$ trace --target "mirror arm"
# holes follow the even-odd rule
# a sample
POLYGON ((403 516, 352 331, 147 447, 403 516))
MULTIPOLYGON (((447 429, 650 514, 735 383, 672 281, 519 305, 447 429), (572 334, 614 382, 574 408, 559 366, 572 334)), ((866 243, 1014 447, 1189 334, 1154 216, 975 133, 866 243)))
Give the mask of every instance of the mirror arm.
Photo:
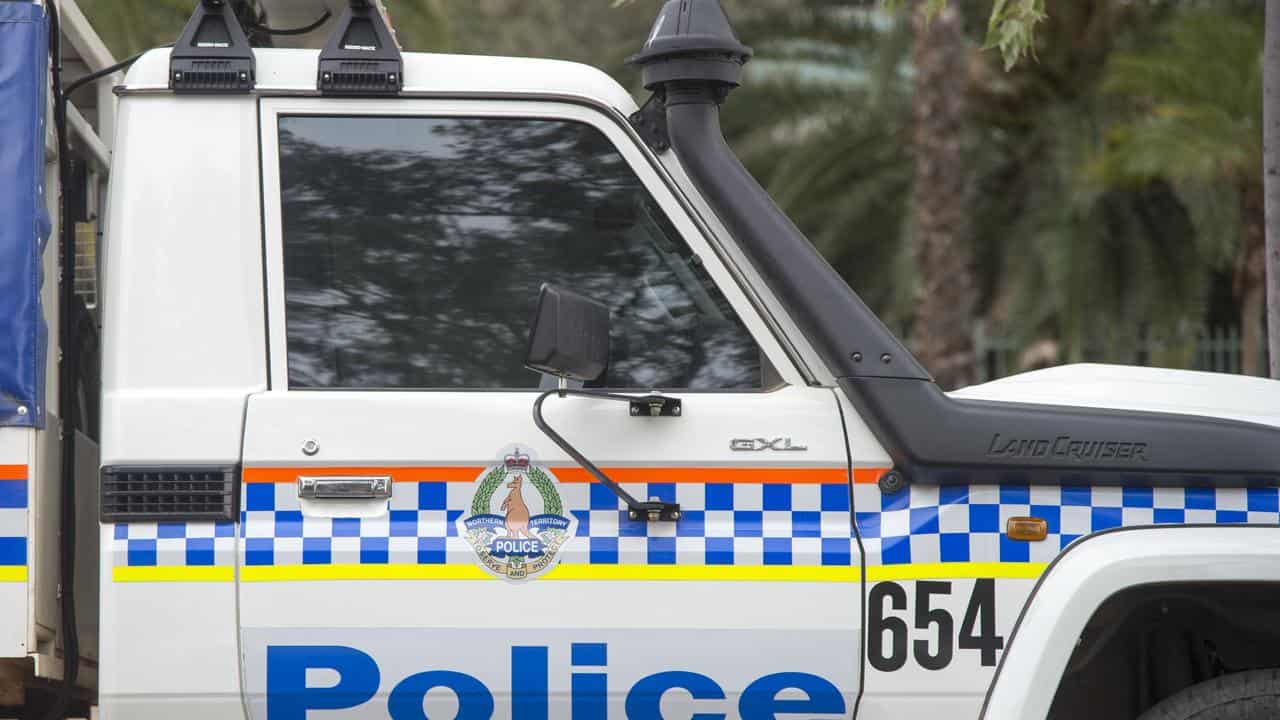
POLYGON ((624 501, 627 506, 629 517, 633 520, 664 521, 677 521, 681 515, 679 504, 653 500, 647 501, 638 500, 610 478, 592 462, 576 449, 548 424, 542 414, 542 404, 550 395, 558 395, 562 398, 571 395, 590 398, 611 400, 629 403, 636 399, 630 396, 617 394, 560 388, 543 392, 533 404, 533 418, 536 426, 555 443, 602 484, 624 501))

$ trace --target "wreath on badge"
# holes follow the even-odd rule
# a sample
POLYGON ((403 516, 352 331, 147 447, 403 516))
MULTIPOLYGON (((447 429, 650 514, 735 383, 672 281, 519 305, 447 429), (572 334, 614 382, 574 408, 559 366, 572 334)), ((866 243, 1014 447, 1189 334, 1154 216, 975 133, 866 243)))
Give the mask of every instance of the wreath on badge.
POLYGON ((563 515, 563 504, 552 477, 540 467, 530 465, 517 471, 534 487, 542 502, 542 512, 528 519, 528 529, 523 539, 509 535, 506 525, 506 517, 491 510, 494 497, 506 484, 513 471, 499 463, 487 471, 480 480, 470 508, 470 516, 462 521, 466 539, 475 551, 481 564, 494 573, 513 580, 522 580, 547 570, 555 561, 557 552, 570 537, 571 521, 563 515))

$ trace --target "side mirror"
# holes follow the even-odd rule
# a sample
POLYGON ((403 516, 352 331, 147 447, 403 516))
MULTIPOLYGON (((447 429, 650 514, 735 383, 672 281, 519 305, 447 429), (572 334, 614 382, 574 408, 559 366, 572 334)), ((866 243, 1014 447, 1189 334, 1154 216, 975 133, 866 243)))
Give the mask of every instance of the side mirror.
POLYGON ((609 355, 609 310, 605 305, 568 290, 544 283, 541 289, 528 341, 525 365, 532 370, 564 378, 586 382, 593 381, 600 377, 607 367, 609 355))
MULTIPOLYGON (((586 382, 598 379, 607 368, 609 356, 609 310, 605 305, 568 290, 545 284, 541 289, 528 341, 525 364, 530 369, 562 378, 586 382)), ((630 520, 677 522, 681 516, 680 504, 656 499, 640 501, 611 479, 548 424, 542 412, 543 403, 553 395, 563 398, 570 396, 630 403, 629 417, 640 418, 646 409, 649 416, 680 416, 681 401, 652 393, 644 398, 593 390, 567 389, 562 381, 560 388, 542 392, 532 405, 535 426, 627 505, 630 520)))

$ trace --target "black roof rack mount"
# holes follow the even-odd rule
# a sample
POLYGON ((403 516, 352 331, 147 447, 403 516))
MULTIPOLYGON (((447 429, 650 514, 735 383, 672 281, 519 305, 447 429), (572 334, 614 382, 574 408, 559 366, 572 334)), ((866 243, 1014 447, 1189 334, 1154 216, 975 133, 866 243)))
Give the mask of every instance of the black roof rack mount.
POLYGON ((379 11, 367 0, 350 0, 349 5, 342 15, 319 57, 317 86, 321 93, 327 95, 370 96, 397 95, 403 87, 403 60, 400 50, 379 11))
POLYGON ((178 93, 247 93, 254 88, 256 67, 253 52, 229 2, 225 0, 201 0, 173 48, 170 57, 169 88, 178 93))

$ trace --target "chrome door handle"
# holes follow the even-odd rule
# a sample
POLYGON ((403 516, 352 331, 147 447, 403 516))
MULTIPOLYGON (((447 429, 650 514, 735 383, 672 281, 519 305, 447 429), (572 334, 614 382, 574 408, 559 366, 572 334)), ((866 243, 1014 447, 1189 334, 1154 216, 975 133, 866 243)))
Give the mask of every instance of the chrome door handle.
POLYGON ((298 494, 300 498, 315 499, 347 499, 351 500, 370 499, 382 499, 391 498, 391 476, 298 476, 298 494))

